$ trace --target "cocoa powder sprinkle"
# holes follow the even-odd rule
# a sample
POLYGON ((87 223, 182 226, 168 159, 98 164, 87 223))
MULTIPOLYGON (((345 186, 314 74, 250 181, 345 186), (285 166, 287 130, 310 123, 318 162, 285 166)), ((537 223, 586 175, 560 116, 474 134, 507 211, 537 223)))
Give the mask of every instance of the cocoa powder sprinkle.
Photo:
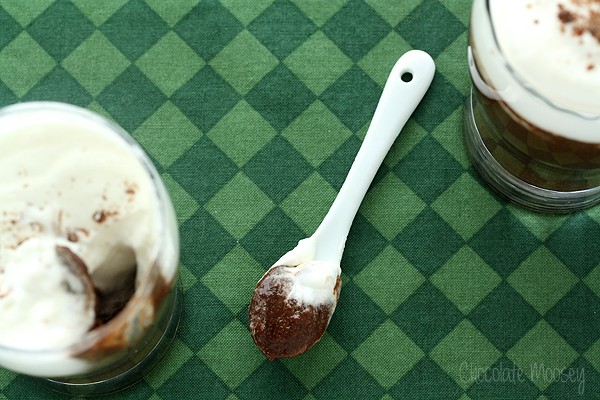
POLYGON ((114 217, 118 215, 120 213, 117 211, 99 210, 94 213, 92 217, 94 221, 98 223, 102 223, 106 221, 108 217, 114 217))
POLYGON ((559 4, 558 18, 561 23, 561 32, 566 32, 565 26, 569 25, 574 36, 581 36, 588 33, 600 43, 600 13, 596 10, 591 9, 591 4, 600 4, 600 0, 571 0, 572 3, 581 7, 588 7, 589 12, 587 14, 583 13, 579 13, 568 9, 563 3, 559 4))
POLYGON ((559 12, 558 17, 561 22, 565 24, 571 23, 572 22, 576 20, 576 16, 570 11, 566 10, 562 4, 559 4, 559 12))
POLYGON ((107 216, 106 212, 103 210, 99 210, 95 212, 92 217, 94 221, 98 223, 102 223, 106 220, 107 216))
POLYGON ((79 239, 77 234, 73 231, 69 231, 67 234, 67 240, 71 242, 78 242, 79 239))
POLYGON ((133 183, 125 182, 126 191, 125 189, 126 194, 131 195, 135 195, 136 192, 138 188, 137 184, 133 183))

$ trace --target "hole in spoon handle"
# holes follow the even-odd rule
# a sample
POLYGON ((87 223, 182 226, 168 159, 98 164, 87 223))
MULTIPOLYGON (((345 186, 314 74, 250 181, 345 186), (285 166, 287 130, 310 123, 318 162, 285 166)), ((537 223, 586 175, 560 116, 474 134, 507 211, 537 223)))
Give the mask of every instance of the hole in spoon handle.
POLYGON ((435 66, 431 57, 423 51, 415 50, 406 53, 396 62, 387 81, 369 129, 370 134, 372 130, 378 135, 383 135, 378 132, 389 132, 388 134, 394 136, 393 141, 400 131, 421 100, 431 83, 435 72, 435 66))
POLYGON ((412 72, 410 71, 405 71, 401 73, 401 80, 406 83, 412 81, 413 77, 412 72))

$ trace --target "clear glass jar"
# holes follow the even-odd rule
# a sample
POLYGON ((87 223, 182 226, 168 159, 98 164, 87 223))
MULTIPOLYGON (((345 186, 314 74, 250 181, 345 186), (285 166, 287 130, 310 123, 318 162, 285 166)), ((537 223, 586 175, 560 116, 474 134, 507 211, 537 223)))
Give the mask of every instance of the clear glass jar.
MULTIPOLYGON (((499 43, 498 31, 491 13, 495 0, 474 0, 472 10, 468 54, 469 67, 473 85, 466 102, 464 135, 468 152, 474 166, 489 185, 513 202, 538 211, 556 213, 565 213, 589 207, 600 202, 600 96, 597 101, 595 110, 585 111, 549 96, 550 90, 543 94, 510 62, 499 43)), ((527 51, 531 43, 523 41, 520 51, 527 51)), ((541 61, 534 68, 547 68, 546 64, 541 61)), ((552 40, 538 46, 553 46, 552 40)), ((550 23, 557 24, 559 8, 556 8, 557 20, 550 23)), ((540 21, 534 20, 532 24, 539 25, 540 21)), ((528 32, 520 32, 525 37, 528 32)))
MULTIPOLYGON (((109 320, 95 326, 69 346, 30 350, 25 347, 14 348, 0 345, 0 366, 25 374, 43 378, 52 389, 69 394, 103 394, 119 390, 136 382, 165 352, 174 338, 179 321, 181 302, 178 280, 179 242, 178 228, 173 207, 162 180, 146 154, 133 138, 117 125, 90 111, 70 105, 51 102, 32 102, 13 105, 0 110, 0 135, 11 129, 37 129, 42 131, 52 124, 66 124, 79 134, 94 131, 94 135, 109 137, 129 152, 133 165, 137 162, 146 185, 150 190, 146 193, 152 206, 153 233, 147 232, 149 239, 148 262, 142 267, 139 262, 135 266, 135 281, 130 297, 120 311, 109 320)), ((17 157, 22 148, 16 147, 12 151, 17 157)), ((93 169, 94 159, 89 159, 93 169)))

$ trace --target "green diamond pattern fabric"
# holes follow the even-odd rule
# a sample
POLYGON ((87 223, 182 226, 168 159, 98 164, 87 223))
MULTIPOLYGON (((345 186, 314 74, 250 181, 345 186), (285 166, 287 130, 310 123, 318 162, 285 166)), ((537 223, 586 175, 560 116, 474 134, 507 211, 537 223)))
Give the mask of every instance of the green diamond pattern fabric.
MULTIPOLYGON (((154 400, 185 399, 447 399, 598 399, 600 388, 600 207, 568 216, 540 215, 515 207, 496 195, 479 178, 468 162, 461 135, 463 102, 470 86, 466 58, 470 1, 442 0, 179 0, 108 0, 99 2, 80 0, 0 0, 0 106, 31 100, 57 100, 90 108, 118 122, 142 144, 165 180, 177 212, 182 241, 181 270, 185 307, 178 337, 165 360, 134 387, 110 397, 154 400), (434 83, 388 155, 354 221, 342 260, 343 284, 339 305, 324 338, 303 356, 269 363, 254 345, 247 327, 247 307, 256 281, 277 258, 315 230, 340 187, 363 138, 390 69, 399 56, 413 47, 428 51, 438 64, 434 83)), ((48 391, 39 381, 0 368, 0 400, 61 397, 48 391)))

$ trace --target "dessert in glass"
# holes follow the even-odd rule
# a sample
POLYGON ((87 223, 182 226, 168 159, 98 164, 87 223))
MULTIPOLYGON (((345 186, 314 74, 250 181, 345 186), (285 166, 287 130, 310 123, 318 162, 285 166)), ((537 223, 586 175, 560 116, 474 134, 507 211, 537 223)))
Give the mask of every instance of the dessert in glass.
POLYGON ((55 390, 77 394, 100 394, 114 391, 134 383, 167 349, 175 334, 179 320, 179 292, 177 284, 179 249, 178 231, 173 207, 158 173, 140 146, 121 128, 100 116, 79 107, 54 102, 33 102, 13 105, 0 110, 0 366, 25 374, 43 378, 55 390))
POLYGON ((487 183, 511 201, 531 209, 544 212, 565 213, 589 207, 600 202, 600 2, 596 0, 473 0, 468 53, 470 71, 473 84, 471 94, 467 99, 464 134, 469 155, 475 167, 487 183))

